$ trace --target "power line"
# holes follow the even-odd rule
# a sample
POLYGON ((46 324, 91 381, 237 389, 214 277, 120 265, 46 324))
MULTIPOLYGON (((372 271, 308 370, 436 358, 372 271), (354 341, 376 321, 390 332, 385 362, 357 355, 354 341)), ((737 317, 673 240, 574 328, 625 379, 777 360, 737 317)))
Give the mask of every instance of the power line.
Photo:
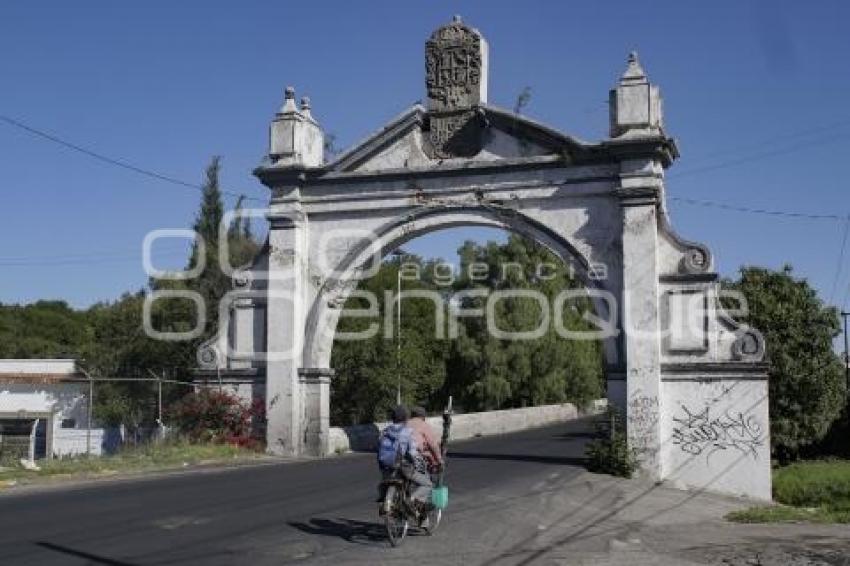
POLYGON ((702 159, 733 154, 738 154, 743 150, 747 150, 753 148, 759 148, 763 149, 768 146, 780 144, 786 140, 794 140, 798 138, 804 138, 829 131, 839 129, 850 124, 850 118, 846 118, 841 120, 824 125, 805 129, 794 132, 776 135, 733 147, 727 147, 723 149, 705 152, 701 153, 698 157, 702 159))
MULTIPOLYGON (((140 261, 140 253, 135 255, 112 255, 85 257, 51 258, 24 258, 0 259, 0 267, 31 267, 48 266, 71 265, 89 265, 111 263, 118 263, 134 261, 140 261)), ((185 251, 171 251, 173 252, 158 254, 158 255, 170 257, 185 254, 185 251)))
MULTIPOLYGON (((155 179, 186 188, 202 191, 205 187, 134 165, 124 160, 110 157, 86 148, 46 132, 4 115, 0 115, 0 119, 10 125, 31 134, 105 163, 155 179)), ((720 202, 679 197, 667 197, 671 200, 696 205, 740 212, 789 217, 822 220, 839 220, 845 218, 839 215, 813 214, 771 210, 731 205, 720 202)), ((790 147, 700 168, 688 170, 667 176, 671 178, 723 168, 791 151, 808 144, 799 144, 790 147)), ((267 203, 265 199, 247 196, 233 191, 221 190, 222 194, 251 201, 267 203)), ((829 129, 845 123, 840 122, 821 129, 829 129)), ((825 143, 829 138, 815 143, 825 143)))
POLYGON ((780 155, 794 152, 805 147, 821 145, 834 141, 836 138, 840 138, 845 134, 837 134, 822 139, 818 139, 804 143, 795 144, 785 147, 768 151, 761 152, 721 162, 711 165, 689 169, 670 174, 667 178, 679 178, 685 176, 703 173, 735 166, 780 155))
MULTIPOLYGON (((121 249, 92 251, 83 253, 75 252, 58 253, 49 255, 35 256, 28 255, 24 256, 0 256, 0 262, 10 261, 43 260, 48 261, 56 259, 81 259, 95 257, 127 256, 132 253, 138 252, 139 247, 132 249, 125 248, 121 249)), ((184 246, 177 247, 173 244, 168 246, 163 245, 161 250, 171 253, 176 253, 182 251, 184 246)))
POLYGON ((669 196, 667 198, 672 201, 681 202, 699 206, 716 208, 738 212, 782 217, 818 220, 828 220, 832 221, 845 219, 845 216, 830 214, 816 214, 758 208, 732 205, 720 202, 683 197, 669 196))
MULTIPOLYGON (((192 183, 134 165, 124 160, 110 157, 86 148, 33 127, 4 115, 0 115, 1 120, 14 127, 51 142, 62 146, 97 160, 145 176, 186 188, 204 191, 204 186, 192 183)), ((237 198, 243 197, 247 200, 266 203, 265 199, 247 196, 239 193, 221 189, 221 193, 237 198)))

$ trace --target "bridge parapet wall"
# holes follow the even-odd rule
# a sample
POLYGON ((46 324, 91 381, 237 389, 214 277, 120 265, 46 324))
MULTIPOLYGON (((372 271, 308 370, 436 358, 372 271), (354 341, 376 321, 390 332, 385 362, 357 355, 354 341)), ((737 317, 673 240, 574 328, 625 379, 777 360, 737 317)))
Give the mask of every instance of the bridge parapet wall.
MULTIPOLYGON (((483 436, 491 436, 546 426, 573 420, 580 417, 600 413, 607 405, 607 399, 595 400, 586 410, 580 410, 571 403, 454 415, 452 424, 451 440, 460 440, 483 436)), ((352 451, 375 451, 380 432, 390 423, 377 423, 344 427, 330 427, 328 455, 352 451)), ((429 417, 428 422, 435 430, 439 437, 442 433, 442 417, 429 417)))

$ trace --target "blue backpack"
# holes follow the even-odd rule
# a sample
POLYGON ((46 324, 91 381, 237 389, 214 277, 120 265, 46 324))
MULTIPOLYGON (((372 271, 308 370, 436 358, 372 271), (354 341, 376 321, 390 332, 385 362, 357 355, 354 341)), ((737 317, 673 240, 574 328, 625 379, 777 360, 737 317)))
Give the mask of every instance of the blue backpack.
POLYGON ((377 454, 379 466, 383 469, 390 469, 395 468, 404 456, 415 451, 412 440, 412 430, 404 424, 392 424, 387 426, 380 437, 377 454))

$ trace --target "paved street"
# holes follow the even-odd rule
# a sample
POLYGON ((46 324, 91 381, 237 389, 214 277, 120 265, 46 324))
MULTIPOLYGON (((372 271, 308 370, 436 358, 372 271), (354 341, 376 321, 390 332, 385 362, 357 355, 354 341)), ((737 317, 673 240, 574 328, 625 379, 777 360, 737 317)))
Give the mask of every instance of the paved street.
POLYGON ((443 524, 435 537, 411 536, 400 549, 388 548, 373 505, 376 471, 372 455, 360 454, 326 460, 170 475, 150 480, 123 481, 0 496, 0 563, 4 565, 82 565, 289 564, 606 564, 843 564, 850 552, 846 527, 768 527, 729 525, 719 518, 741 504, 714 496, 689 494, 637 481, 625 481, 587 473, 577 464, 590 428, 586 421, 571 424, 455 444, 450 466, 451 503, 443 524), (791 560, 794 551, 809 562, 791 560))

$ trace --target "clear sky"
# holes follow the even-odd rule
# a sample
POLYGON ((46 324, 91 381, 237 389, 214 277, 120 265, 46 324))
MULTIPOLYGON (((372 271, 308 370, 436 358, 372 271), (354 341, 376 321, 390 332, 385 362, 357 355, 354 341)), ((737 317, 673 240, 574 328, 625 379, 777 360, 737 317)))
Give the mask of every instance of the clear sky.
MULTIPOLYGON (((0 113, 89 149, 191 183, 199 183, 211 154, 223 155, 223 185, 229 190, 264 199, 268 193, 250 173, 266 149, 268 123, 289 83, 312 98, 314 114, 342 148, 351 145, 424 96, 424 43, 431 31, 457 13, 483 33, 490 43, 490 102, 509 108, 526 85, 533 94, 524 113, 580 138, 594 141, 607 135, 607 93, 624 69, 627 52, 636 48, 651 80, 663 89, 667 133, 676 137, 683 157, 667 172, 670 197, 706 200, 735 206, 844 217, 850 212, 846 171, 850 150, 850 3, 842 1, 802 2, 636 2, 444 2, 431 0, 415 2, 6 2, 0 5, 0 113)), ((0 122, 0 301, 8 303, 58 297, 82 307, 145 284, 139 249, 149 229, 189 227, 198 205, 198 192, 105 164, 0 122)), ((850 249, 833 292, 844 223, 839 219, 810 219, 740 212, 674 200, 669 203, 675 227, 685 237, 711 246, 722 274, 731 275, 744 263, 778 267, 788 261, 832 302, 842 302, 850 285, 850 249)), ((452 257, 462 235, 485 236, 485 232, 440 233, 412 243, 411 251, 452 257)), ((159 250, 180 266, 184 258, 179 243, 159 250)))

